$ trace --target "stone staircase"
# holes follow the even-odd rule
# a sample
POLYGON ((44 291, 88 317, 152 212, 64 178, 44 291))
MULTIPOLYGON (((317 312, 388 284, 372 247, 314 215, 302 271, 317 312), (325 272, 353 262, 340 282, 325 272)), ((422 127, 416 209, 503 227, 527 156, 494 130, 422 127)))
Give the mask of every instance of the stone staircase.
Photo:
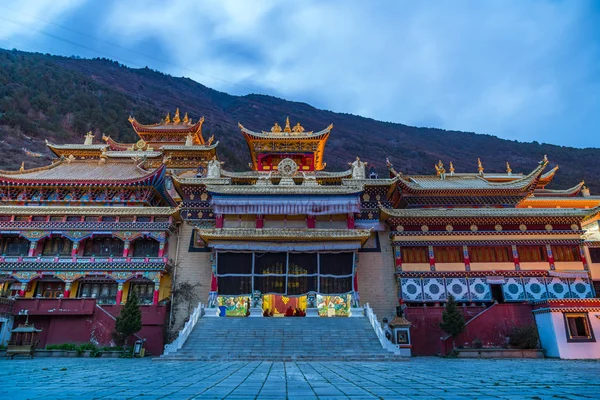
POLYGON ((174 353, 161 356, 157 361, 259 360, 280 361, 328 361, 332 360, 347 361, 379 361, 402 360, 403 358, 387 351, 383 348, 367 318, 209 318, 200 318, 182 348, 174 353))

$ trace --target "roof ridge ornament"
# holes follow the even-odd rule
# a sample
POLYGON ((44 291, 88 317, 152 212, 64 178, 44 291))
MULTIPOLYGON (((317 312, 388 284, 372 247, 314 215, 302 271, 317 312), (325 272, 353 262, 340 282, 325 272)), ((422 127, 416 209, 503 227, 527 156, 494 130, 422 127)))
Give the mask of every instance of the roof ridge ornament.
POLYGON ((25 170, 25 161, 22 161, 22 162, 21 166, 19 170, 20 172, 24 172, 25 170))
POLYGON ((291 133, 292 132, 290 124, 289 116, 287 117, 286 118, 286 122, 284 130, 284 132, 289 133, 291 133))
POLYGON ((92 132, 93 131, 89 131, 85 136, 84 145, 87 146, 92 145, 93 143, 93 138, 95 137, 92 132))
POLYGON ((173 123, 177 125, 178 124, 181 122, 179 108, 176 108, 176 111, 173 119, 173 123))
POLYGON ((446 171, 443 164, 441 160, 439 160, 437 166, 435 163, 434 166, 436 170, 437 177, 438 175, 442 181, 443 180, 445 179, 445 173, 446 171))
POLYGON ((168 112, 164 120, 165 123, 167 124, 171 122, 170 113, 168 112))
POLYGON ((508 161, 506 163, 506 171, 509 176, 513 175, 512 174, 512 170, 508 161))
POLYGON ((449 163, 449 167, 450 175, 453 176, 454 174, 454 172, 455 170, 452 162, 449 163))
POLYGON ((478 159, 478 171, 479 175, 483 177, 484 173, 484 168, 480 159, 479 157, 478 159))

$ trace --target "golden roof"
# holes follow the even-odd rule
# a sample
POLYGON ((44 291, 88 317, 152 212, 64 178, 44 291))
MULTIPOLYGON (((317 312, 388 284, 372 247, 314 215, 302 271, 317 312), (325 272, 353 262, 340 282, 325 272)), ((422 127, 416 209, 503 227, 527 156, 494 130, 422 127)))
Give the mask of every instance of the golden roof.
POLYGON ((265 241, 272 241, 276 242, 285 241, 304 242, 308 241, 312 242, 317 241, 360 241, 362 245, 367 241, 371 234, 371 230, 363 229, 326 229, 288 228, 284 229, 258 228, 223 228, 207 229, 197 228, 198 236, 207 242, 215 240, 236 241, 244 240, 265 241))
POLYGON ((147 142, 154 144, 173 142, 178 142, 185 143, 188 135, 192 135, 193 144, 198 145, 204 144, 204 140, 202 136, 202 127, 204 120, 204 116, 195 123, 193 123, 186 113, 183 119, 180 118, 179 108, 177 109, 172 120, 169 113, 159 123, 153 124, 141 124, 133 117, 129 116, 129 121, 135 131, 141 138, 147 142))

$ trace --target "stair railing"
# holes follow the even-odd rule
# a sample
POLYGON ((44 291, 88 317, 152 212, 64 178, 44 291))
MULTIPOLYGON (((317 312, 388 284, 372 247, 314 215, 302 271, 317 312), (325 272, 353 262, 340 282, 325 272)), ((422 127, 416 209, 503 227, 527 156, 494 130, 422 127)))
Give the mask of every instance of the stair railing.
POLYGON ((389 341, 386 337, 381 325, 377 319, 377 316, 367 302, 364 306, 365 315, 368 319, 372 326, 381 344, 384 349, 395 354, 400 354, 400 350, 398 346, 389 341))
POLYGON ((198 319, 202 317, 205 313, 205 304, 199 303, 192 313, 189 319, 184 326, 180 331, 176 339, 172 342, 164 346, 164 351, 163 355, 166 355, 177 352, 184 344, 197 323, 198 319))

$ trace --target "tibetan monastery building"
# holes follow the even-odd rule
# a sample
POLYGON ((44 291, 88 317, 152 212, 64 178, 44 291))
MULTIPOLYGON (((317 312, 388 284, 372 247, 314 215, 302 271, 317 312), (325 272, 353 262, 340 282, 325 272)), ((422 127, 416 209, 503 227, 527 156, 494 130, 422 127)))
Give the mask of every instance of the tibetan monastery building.
MULTIPOLYGON (((524 173, 513 173, 507 163, 506 173, 486 173, 480 160, 476 172, 456 172, 453 165, 436 164, 431 175, 407 175, 387 161, 388 172, 381 178, 357 156, 344 171, 326 171, 326 144, 334 125, 313 131, 288 120, 262 132, 238 124, 249 148, 250 170, 230 171, 219 159, 218 142, 202 135, 203 118, 195 121, 178 112, 150 126, 129 118, 139 139, 136 143, 119 143, 109 137, 96 138, 89 132, 82 144, 47 144, 56 159, 46 167, 0 172, 0 287, 4 296, 15 299, 11 317, 20 323, 26 316, 41 330, 41 345, 68 342, 110 342, 112 325, 123 304, 135 293, 142 303, 143 327, 137 336, 146 338, 152 354, 161 354, 166 332, 178 332, 198 303, 205 303, 212 314, 224 316, 246 316, 249 312, 281 316, 291 307, 317 317, 344 317, 368 303, 379 317, 393 317, 399 304, 412 325, 413 355, 444 354, 445 343, 439 328, 442 306, 450 295, 460 303, 466 318, 475 321, 467 334, 491 343, 498 339, 486 329, 493 325, 496 331, 539 323, 547 302, 565 301, 586 318, 572 322, 573 337, 592 334, 586 308, 600 290, 600 237, 598 226, 600 196, 592 196, 582 182, 567 190, 546 189, 559 169, 544 158, 524 173)), ((5 339, 8 324, 4 324, 0 338, 5 339)))

